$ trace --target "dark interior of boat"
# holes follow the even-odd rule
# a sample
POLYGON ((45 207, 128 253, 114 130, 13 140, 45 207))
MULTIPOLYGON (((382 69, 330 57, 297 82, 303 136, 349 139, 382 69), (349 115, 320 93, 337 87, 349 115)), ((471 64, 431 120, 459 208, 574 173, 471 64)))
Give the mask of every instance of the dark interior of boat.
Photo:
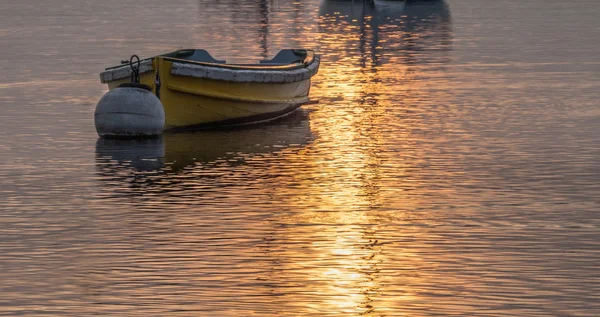
POLYGON ((200 49, 186 49, 182 50, 179 50, 171 53, 165 54, 163 56, 200 62, 207 63, 222 64, 226 64, 226 60, 218 60, 211 56, 206 50, 200 49))
MULTIPOLYGON (((254 64, 227 64, 225 60, 220 60, 216 59, 204 49, 184 49, 169 53, 160 55, 166 58, 182 62, 187 61, 191 63, 216 64, 220 67, 234 69, 261 69, 265 68, 292 69, 303 67, 313 62, 315 54, 310 50, 298 49, 284 49, 277 53, 272 59, 262 60, 254 64)), ((124 67, 124 65, 129 65, 129 61, 123 60, 120 65, 109 67, 104 70, 109 70, 124 67)), ((154 57, 141 60, 141 62, 151 61, 154 57)))
MULTIPOLYGON (((248 64, 243 66, 271 66, 286 65, 304 62, 307 56, 307 50, 291 49, 283 49, 276 56, 268 60, 262 60, 257 64, 248 64)), ((210 55, 206 50, 200 49, 186 49, 180 50, 166 54, 162 56, 193 61, 196 62, 218 64, 226 64, 226 60, 219 60, 210 55)))

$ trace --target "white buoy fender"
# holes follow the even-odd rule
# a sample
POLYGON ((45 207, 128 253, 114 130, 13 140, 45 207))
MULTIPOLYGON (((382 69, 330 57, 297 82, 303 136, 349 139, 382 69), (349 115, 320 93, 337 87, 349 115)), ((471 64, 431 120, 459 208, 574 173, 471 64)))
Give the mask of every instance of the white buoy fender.
POLYGON ((122 137, 153 136, 160 135, 164 128, 165 115, 163 107, 159 99, 150 91, 148 86, 137 84, 124 84, 108 92, 101 98, 96 107, 95 114, 95 124, 97 132, 100 137, 122 137))

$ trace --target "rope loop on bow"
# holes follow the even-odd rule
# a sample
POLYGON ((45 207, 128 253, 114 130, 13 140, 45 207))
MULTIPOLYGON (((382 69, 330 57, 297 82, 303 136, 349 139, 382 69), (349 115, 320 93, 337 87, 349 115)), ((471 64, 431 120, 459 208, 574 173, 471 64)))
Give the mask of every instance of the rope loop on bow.
POLYGON ((140 74, 139 74, 141 62, 140 63, 140 58, 136 55, 132 55, 130 58, 129 63, 132 71, 131 74, 131 83, 139 83, 140 81, 140 74), (134 59, 137 59, 136 65, 134 65, 134 59))

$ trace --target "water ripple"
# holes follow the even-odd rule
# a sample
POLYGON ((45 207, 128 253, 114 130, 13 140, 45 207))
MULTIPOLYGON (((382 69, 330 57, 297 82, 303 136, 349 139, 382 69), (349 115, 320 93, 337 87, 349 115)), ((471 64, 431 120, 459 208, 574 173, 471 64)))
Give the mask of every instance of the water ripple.
POLYGON ((8 75, 0 79, 1 122, 0 169, 0 316, 254 316, 600 316, 599 240, 600 170, 597 40, 597 1, 581 0, 576 5, 562 1, 410 1, 274 0, 147 2, 50 0, 42 9, 34 0, 24 0, 5 5, 0 16, 0 44, 5 50, 0 66, 8 75), (96 81, 99 70, 133 53, 148 56, 183 47, 203 47, 219 58, 244 62, 271 56, 285 47, 312 47, 324 57, 310 96, 317 101, 287 118, 261 126, 190 133, 168 133, 155 140, 98 140, 93 127, 93 106, 106 89, 96 81))

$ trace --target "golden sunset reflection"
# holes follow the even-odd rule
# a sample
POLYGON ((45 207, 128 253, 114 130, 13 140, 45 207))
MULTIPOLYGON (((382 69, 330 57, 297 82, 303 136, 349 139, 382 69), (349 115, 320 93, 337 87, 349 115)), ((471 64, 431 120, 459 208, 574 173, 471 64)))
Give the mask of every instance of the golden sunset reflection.
POLYGON ((327 267, 316 266, 313 275, 317 276, 326 281, 323 292, 329 295, 324 303, 326 310, 359 315, 374 315, 378 313, 377 308, 385 308, 385 302, 380 302, 380 269, 377 264, 384 262, 385 258, 381 254, 381 246, 377 245, 378 241, 368 238, 368 233, 361 233, 366 229, 355 226, 356 233, 351 231, 346 233, 330 232, 335 238, 332 245, 325 245, 325 252, 319 254, 319 245, 314 245, 315 251, 322 260, 332 259, 327 267))
MULTIPOLYGON (((403 160, 394 162, 384 153, 397 145, 402 136, 397 132, 405 130, 410 143, 412 129, 426 123, 415 118, 404 120, 390 116, 390 109, 410 108, 423 84, 411 79, 430 76, 431 70, 425 69, 428 73, 421 73, 421 66, 408 64, 385 49, 400 49, 406 39, 419 42, 420 34, 398 34, 394 26, 402 24, 401 11, 386 12, 397 16, 376 16, 380 12, 364 15, 365 9, 359 4, 325 1, 320 10, 318 41, 325 52, 333 52, 321 68, 319 85, 313 91, 323 102, 310 117, 312 130, 317 136, 315 147, 327 148, 326 152, 315 153, 316 149, 309 147, 307 155, 288 156, 286 160, 292 165, 303 164, 303 173, 293 173, 292 180, 302 185, 294 188, 294 194, 286 204, 293 208, 296 204, 302 210, 280 219, 288 224, 338 224, 333 227, 308 226, 316 230, 307 235, 319 237, 308 252, 313 261, 301 263, 305 273, 324 299, 314 310, 349 316, 381 316, 389 314, 398 305, 418 305, 418 289, 411 286, 423 283, 434 283, 423 276, 399 280, 385 268, 401 259, 403 268, 420 267, 423 260, 407 248, 391 256, 386 250, 386 241, 376 224, 394 219, 401 220, 404 216, 387 212, 386 206, 399 206, 408 210, 424 205, 419 194, 405 195, 402 190, 389 192, 389 188, 418 188, 419 176, 412 171, 426 153, 434 150, 425 143, 418 148, 399 144, 401 149, 411 154, 403 160), (390 126, 408 124, 412 126, 396 129, 396 134, 390 134, 390 126), (393 296, 385 295, 389 285, 397 285, 393 296), (394 178, 388 177, 390 164, 394 166, 394 178), (399 94, 405 99, 397 102, 399 94)), ((291 270, 299 264, 291 262, 291 270)))

